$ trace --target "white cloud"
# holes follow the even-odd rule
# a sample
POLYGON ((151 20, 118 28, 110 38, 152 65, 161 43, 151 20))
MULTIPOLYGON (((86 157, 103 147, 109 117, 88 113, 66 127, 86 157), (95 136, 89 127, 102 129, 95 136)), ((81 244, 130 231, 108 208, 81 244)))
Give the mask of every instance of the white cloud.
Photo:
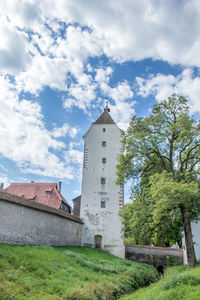
POLYGON ((144 79, 140 77, 135 78, 138 85, 138 94, 143 97, 147 97, 151 94, 155 95, 156 101, 160 101, 169 97, 172 93, 176 93, 184 96, 189 99, 190 106, 192 112, 200 112, 200 103, 199 99, 200 91, 200 74, 197 76, 195 76, 192 69, 187 68, 182 73, 177 76, 169 75, 158 74, 155 76, 151 75, 148 79, 144 79))
POLYGON ((105 83, 102 83, 101 86, 102 92, 109 97, 114 100, 115 105, 111 105, 111 114, 113 118, 121 130, 122 129, 126 130, 129 124, 130 120, 130 119, 133 115, 135 113, 134 106, 136 102, 134 100, 130 101, 130 99, 132 99, 134 95, 132 90, 127 82, 122 82, 117 85, 117 87, 112 88, 105 83), (126 101, 129 100, 128 102, 126 101))
POLYGON ((0 41, 1 39, 0 48, 0 66, 1 72, 8 72, 12 74, 17 74, 20 70, 24 68, 25 66, 29 61, 31 57, 27 50, 29 46, 28 43, 27 35, 24 33, 17 30, 11 24, 5 17, 0 16, 0 21, 1 25, 0 30, 0 41))
POLYGON ((127 99, 128 99, 132 98, 134 94, 129 85, 127 82, 121 82, 123 83, 118 83, 117 87, 113 87, 113 88, 106 84, 107 83, 102 83, 101 85, 101 89, 104 95, 108 96, 109 97, 114 100, 115 100, 116 103, 120 103, 127 99))
MULTIPOLYGON (((83 110, 86 110, 87 107, 89 107, 91 102, 96 99, 96 94, 95 90, 96 86, 95 84, 84 86, 77 84, 72 84, 70 88, 68 89, 68 93, 76 99, 72 103, 76 105, 78 107, 83 110)), ((65 107, 67 107, 67 104, 64 104, 65 107)))
POLYGON ((39 55, 34 57, 30 65, 28 65, 27 70, 21 72, 16 78, 17 88, 20 92, 22 90, 30 92, 37 95, 39 91, 43 89, 46 85, 54 89, 62 90, 64 91, 67 87, 65 82, 66 74, 68 67, 68 62, 61 58, 55 58, 51 59, 47 57, 39 55))
POLYGON ((136 102, 134 101, 128 103, 126 102, 119 102, 115 105, 111 106, 111 116, 112 116, 114 121, 116 122, 120 129, 126 130, 129 124, 130 120, 130 119, 135 113, 134 106, 136 102))
POLYGON ((102 93, 105 97, 109 97, 110 99, 114 100, 114 105, 111 105, 111 114, 113 118, 118 125, 121 129, 126 129, 128 126, 131 117, 135 112, 134 108, 135 102, 134 100, 130 101, 133 98, 134 94, 132 90, 127 81, 122 82, 118 83, 116 87, 113 87, 109 86, 110 77, 113 71, 112 68, 108 67, 106 68, 102 68, 96 69, 96 74, 95 79, 98 83, 102 93), (128 103, 127 100, 129 100, 129 101, 128 103))
MULTIPOLYGON (((7 79, 0 77, 0 85, 1 93, 0 104, 1 108, 0 113, 0 152, 4 158, 5 157, 15 162, 22 172, 28 172, 45 176, 70 179, 74 179, 74 171, 69 162, 67 163, 63 160, 59 159, 53 151, 62 151, 66 147, 64 143, 52 137, 52 133, 47 130, 44 125, 43 118, 39 104, 26 100, 18 100, 17 92, 13 84, 7 79)), ((76 129, 70 132, 70 128, 67 128, 68 132, 72 136, 76 134, 76 129)), ((65 127, 60 130, 60 137, 65 129, 65 127)))
POLYGON ((4 188, 6 188, 10 183, 10 179, 9 179, 6 171, 8 171, 3 167, 5 166, 0 165, 0 186, 2 182, 4 184, 4 188))
POLYGON ((21 0, 20 2, 17 0, 7 1, 1 0, 0 3, 2 12, 5 12, 13 26, 18 26, 24 28, 28 28, 34 25, 34 23, 38 20, 40 16, 39 1, 37 0, 31 0, 29 1, 25 0, 21 0))
POLYGON ((83 156, 83 152, 79 150, 75 149, 80 146, 80 143, 76 143, 70 142, 69 146, 69 150, 65 151, 65 159, 68 164, 70 164, 69 163, 75 167, 74 170, 74 171, 75 178, 79 178, 77 179, 81 180, 82 170, 83 156))
MULTIPOLYGON (((38 1, 15 0, 11 1, 1 1, 2 14, 4 13, 1 29, 2 34, 0 56, 0 64, 4 72, 10 72, 21 73, 16 79, 19 89, 36 93, 46 85, 56 89, 63 90, 67 89, 66 83, 67 77, 74 76, 76 80, 84 75, 84 63, 88 65, 87 58, 105 54, 115 61, 141 60, 145 58, 161 59, 174 64, 179 63, 185 65, 195 65, 200 66, 200 58, 199 54, 200 44, 199 30, 200 26, 200 8, 198 0, 184 1, 174 0, 176 1, 159 2, 154 0, 94 1, 90 0, 73 2, 64 0, 52 1, 38 1)), ((102 81, 101 69, 96 76, 96 81, 102 81)), ((71 93, 76 93, 76 86, 71 86, 71 93)), ((89 98, 94 97, 87 91, 84 95, 89 98)), ((86 104, 81 103, 80 107, 86 104)))
POLYGON ((160 59, 165 60, 171 63, 179 63, 187 65, 200 65, 199 51, 200 43, 199 31, 200 23, 200 8, 198 0, 182 1, 177 0, 171 1, 139 0, 109 1, 105 0, 99 1, 89 0, 83 1, 69 1, 60 0, 56 1, 41 2, 39 6, 42 12, 42 15, 47 14, 52 17, 59 18, 64 21, 68 20, 71 24, 77 22, 83 26, 88 26, 93 30, 92 34, 96 34, 95 43, 102 45, 103 50, 106 55, 117 60, 138 60, 151 57, 155 59, 160 59))
POLYGON ((72 163, 80 165, 82 168, 83 157, 83 153, 81 151, 77 150, 76 150, 72 148, 65 152, 65 158, 68 163, 72 163))
POLYGON ((51 135, 55 138, 65 137, 68 133, 69 134, 71 138, 77 137, 76 136, 78 132, 78 129, 76 127, 72 127, 68 124, 66 123, 64 124, 63 125, 63 126, 58 128, 54 128, 52 132, 51 131, 51 135))
POLYGON ((82 73, 78 78, 77 76, 77 83, 71 83, 69 87, 68 88, 68 93, 69 97, 63 101, 63 105, 66 110, 70 110, 72 106, 76 106, 85 111, 89 107, 90 107, 92 102, 96 99, 96 92, 97 84, 95 83, 90 75, 82 73))
POLYGON ((63 102, 63 107, 68 111, 70 111, 73 106, 76 106, 76 100, 72 98, 66 98, 68 99, 64 99, 63 102))
POLYGON ((95 70, 96 72, 95 81, 99 82, 100 84, 103 83, 108 83, 110 79, 110 77, 113 72, 112 68, 110 67, 106 67, 108 68, 100 68, 95 70))

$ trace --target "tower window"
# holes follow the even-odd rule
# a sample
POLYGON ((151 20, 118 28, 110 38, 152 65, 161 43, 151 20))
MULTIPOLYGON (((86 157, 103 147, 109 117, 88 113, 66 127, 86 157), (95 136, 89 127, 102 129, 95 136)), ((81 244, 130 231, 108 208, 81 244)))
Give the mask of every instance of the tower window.
POLYGON ((105 164, 106 162, 106 158, 102 158, 102 163, 105 164))
POLYGON ((105 147, 106 147, 106 141, 102 141, 102 146, 105 147))
POLYGON ((46 194, 51 194, 51 191, 46 191, 46 194))
POLYGON ((106 128, 103 128, 103 132, 107 131, 106 130, 106 128))
POLYGON ((106 179, 102 177, 101 180, 101 184, 105 184, 106 179))
POLYGON ((101 208, 105 208, 105 201, 101 201, 101 208))

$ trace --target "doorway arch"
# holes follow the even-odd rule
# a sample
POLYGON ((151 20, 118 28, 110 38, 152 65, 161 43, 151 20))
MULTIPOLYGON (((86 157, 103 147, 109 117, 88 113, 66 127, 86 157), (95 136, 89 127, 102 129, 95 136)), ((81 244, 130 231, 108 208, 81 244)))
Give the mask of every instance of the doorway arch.
POLYGON ((94 248, 96 248, 101 249, 102 247, 102 236, 100 235, 95 235, 94 238, 94 248))

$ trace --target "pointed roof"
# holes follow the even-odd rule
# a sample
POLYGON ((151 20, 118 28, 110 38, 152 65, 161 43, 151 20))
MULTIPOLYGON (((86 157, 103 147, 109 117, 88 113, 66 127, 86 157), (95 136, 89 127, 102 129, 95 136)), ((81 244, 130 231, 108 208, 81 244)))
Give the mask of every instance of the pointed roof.
POLYGON ((104 111, 100 116, 93 124, 115 124, 115 123, 111 117, 108 111, 108 109, 104 109, 104 111))

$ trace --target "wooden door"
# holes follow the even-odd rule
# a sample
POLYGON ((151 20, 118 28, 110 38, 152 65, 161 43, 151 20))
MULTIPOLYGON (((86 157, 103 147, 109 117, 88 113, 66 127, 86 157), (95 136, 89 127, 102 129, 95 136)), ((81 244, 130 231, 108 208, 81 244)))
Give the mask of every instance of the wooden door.
POLYGON ((102 240, 102 236, 100 235, 95 235, 94 238, 94 247, 97 248, 101 249, 102 240))

